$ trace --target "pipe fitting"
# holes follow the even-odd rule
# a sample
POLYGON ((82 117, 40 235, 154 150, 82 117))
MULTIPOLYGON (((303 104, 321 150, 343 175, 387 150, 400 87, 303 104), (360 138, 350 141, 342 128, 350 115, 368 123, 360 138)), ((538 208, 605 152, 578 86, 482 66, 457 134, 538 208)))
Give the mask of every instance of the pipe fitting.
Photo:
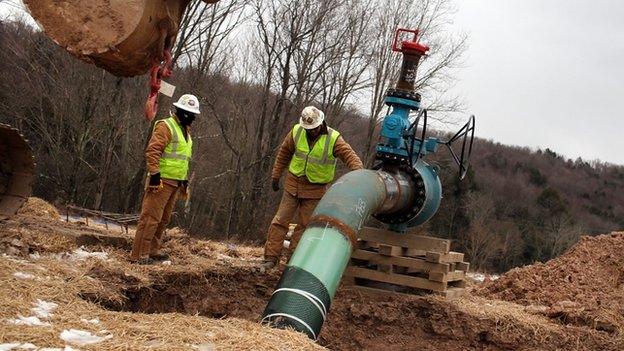
POLYGON ((410 177, 402 172, 400 171, 393 174, 379 170, 378 174, 384 185, 386 190, 386 194, 384 202, 376 212, 378 214, 385 214, 394 213, 402 210, 409 206, 414 197, 414 188, 410 182, 410 177))

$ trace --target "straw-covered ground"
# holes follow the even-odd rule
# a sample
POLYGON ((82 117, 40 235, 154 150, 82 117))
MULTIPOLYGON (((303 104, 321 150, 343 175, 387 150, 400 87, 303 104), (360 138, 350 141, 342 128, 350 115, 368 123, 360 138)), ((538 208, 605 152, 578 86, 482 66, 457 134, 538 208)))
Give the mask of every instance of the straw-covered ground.
POLYGON ((489 296, 469 295, 458 300, 448 301, 435 297, 372 294, 341 287, 332 304, 330 314, 317 345, 297 332, 271 329, 260 325, 258 319, 279 277, 279 271, 264 273, 257 269, 262 249, 240 245, 196 240, 177 230, 170 230, 163 250, 171 255, 171 263, 149 266, 131 265, 125 260, 132 236, 59 220, 55 217, 28 214, 27 208, 20 215, 0 223, 0 316, 0 350, 24 348, 45 348, 95 350, 310 350, 318 349, 355 350, 623 350, 624 346, 620 329, 604 330, 593 325, 570 323, 545 313, 533 303, 521 303, 497 300, 489 296))
MULTIPOLYGON (((131 265, 124 259, 131 237, 73 223, 59 221, 58 211, 41 200, 33 199, 11 220, 0 224, 0 349, 47 348, 91 350, 230 350, 255 349, 278 350, 306 350, 323 349, 299 333, 263 327, 254 320, 262 311, 257 311, 255 316, 249 315, 247 319, 229 318, 225 313, 217 318, 183 313, 158 313, 137 313, 122 310, 135 302, 125 289, 130 287, 142 293, 152 291, 155 277, 180 274, 180 276, 194 274, 194 279, 203 280, 200 273, 208 269, 218 275, 220 270, 227 269, 234 259, 228 255, 249 255, 248 251, 257 249, 238 248, 233 252, 233 246, 212 243, 181 245, 181 241, 191 241, 184 237, 171 241, 166 247, 175 257, 172 265, 144 266, 131 265), (107 304, 117 310, 107 309, 107 304), (102 306, 95 300, 103 300, 102 306)), ((170 295, 163 293, 159 303, 177 305, 175 298, 168 300, 170 295)), ((243 270, 255 265, 241 259, 233 262, 243 270)), ((212 305, 220 301, 204 295, 203 304, 212 305)), ((194 282, 188 281, 188 286, 191 290, 194 282)))

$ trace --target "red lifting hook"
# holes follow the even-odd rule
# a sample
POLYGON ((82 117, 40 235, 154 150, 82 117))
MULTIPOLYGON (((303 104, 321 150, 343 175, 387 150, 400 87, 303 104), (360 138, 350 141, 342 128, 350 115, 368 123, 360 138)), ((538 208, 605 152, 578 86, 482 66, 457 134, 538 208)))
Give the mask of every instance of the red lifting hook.
POLYGON ((152 121, 156 116, 158 109, 158 100, 157 102, 158 95, 161 85, 162 78, 167 78, 171 76, 172 72, 171 68, 172 58, 170 50, 166 49, 163 54, 164 58, 164 62, 156 61, 150 70, 150 91, 145 106, 145 116, 148 121, 152 121))
POLYGON ((424 55, 429 50, 428 46, 418 43, 417 39, 418 39, 419 29, 414 29, 398 28, 396 32, 394 41, 392 46, 392 50, 396 52, 415 51, 421 55, 424 55), (399 41, 400 37, 402 33, 412 33, 413 35, 412 40, 399 41))

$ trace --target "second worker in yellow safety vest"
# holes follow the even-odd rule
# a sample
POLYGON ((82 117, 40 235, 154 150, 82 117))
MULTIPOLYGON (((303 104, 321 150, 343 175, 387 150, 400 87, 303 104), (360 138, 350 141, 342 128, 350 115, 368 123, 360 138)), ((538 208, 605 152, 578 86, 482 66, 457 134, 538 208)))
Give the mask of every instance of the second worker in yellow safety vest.
POLYGON ((264 250, 264 258, 263 267, 269 269, 275 266, 279 261, 288 227, 296 214, 298 218, 296 228, 290 241, 289 250, 293 251, 298 243, 315 207, 326 191, 328 186, 334 179, 337 159, 342 160, 350 170, 356 170, 364 167, 360 159, 351 147, 342 137, 339 132, 328 127, 324 120, 324 113, 313 106, 308 106, 302 112, 300 120, 287 135, 281 145, 276 158, 272 173, 272 187, 274 191, 279 191, 279 181, 285 169, 289 168, 284 184, 284 192, 276 214, 270 225, 264 250))
POLYGON ((147 264, 167 259, 167 255, 160 252, 160 247, 163 233, 170 219, 172 211, 179 194, 187 197, 189 163, 191 159, 193 143, 189 130, 190 125, 200 112, 198 99, 193 95, 185 94, 174 104, 176 111, 171 117, 157 121, 145 152, 148 174, 146 181, 146 188, 142 203, 142 207, 129 261, 143 264, 147 264))

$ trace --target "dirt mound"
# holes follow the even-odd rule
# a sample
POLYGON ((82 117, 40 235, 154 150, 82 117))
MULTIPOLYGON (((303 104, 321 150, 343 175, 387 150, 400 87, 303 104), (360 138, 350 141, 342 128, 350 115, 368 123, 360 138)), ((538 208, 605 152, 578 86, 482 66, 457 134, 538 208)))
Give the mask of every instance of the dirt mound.
POLYGON ((425 297, 394 295, 379 295, 344 289, 336 296, 335 303, 324 331, 321 335, 321 343, 332 350, 434 350, 438 351, 483 350, 621 350, 624 344, 621 338, 587 328, 572 326, 562 326, 543 316, 527 313, 522 306, 508 302, 491 300, 470 295, 456 300, 449 301, 442 298, 429 296, 425 297))
POLYGON ((51 204, 42 199, 35 197, 30 197, 18 212, 17 211, 18 215, 23 215, 44 218, 52 219, 56 220, 60 220, 60 215, 57 209, 51 204))
POLYGON ((474 290, 478 295, 527 305, 529 310, 544 314, 565 324, 582 325, 609 332, 624 332, 624 231, 595 237, 582 237, 578 243, 560 257, 547 262, 514 269, 501 276, 498 280, 487 282, 474 290))

